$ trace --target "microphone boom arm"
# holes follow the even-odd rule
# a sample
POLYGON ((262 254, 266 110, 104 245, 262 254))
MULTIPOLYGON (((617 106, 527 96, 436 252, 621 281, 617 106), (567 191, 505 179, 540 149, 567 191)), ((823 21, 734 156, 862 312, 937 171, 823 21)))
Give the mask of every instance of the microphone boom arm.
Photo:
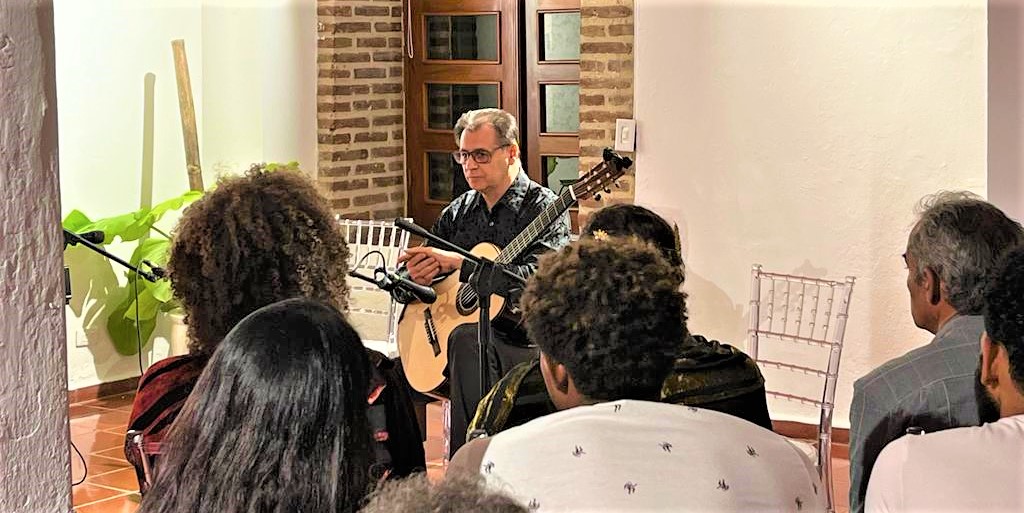
POLYGON ((64 236, 66 244, 76 245, 80 244, 88 248, 125 267, 139 276, 155 284, 158 279, 154 274, 143 270, 116 256, 108 252, 104 249, 88 241, 77 234, 64 228, 64 236))

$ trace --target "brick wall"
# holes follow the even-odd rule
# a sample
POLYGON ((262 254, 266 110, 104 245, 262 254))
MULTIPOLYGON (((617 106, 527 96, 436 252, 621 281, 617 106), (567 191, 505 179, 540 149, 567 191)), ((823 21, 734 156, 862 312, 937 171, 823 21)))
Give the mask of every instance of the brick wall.
MULTIPOLYGON (((602 149, 613 144, 616 118, 633 118, 633 84, 634 0, 581 0, 580 111, 580 172, 584 173, 599 162, 602 149)), ((600 202, 589 200, 582 203, 580 209, 581 223, 590 211, 610 203, 630 203, 634 200, 633 184, 636 165, 620 183, 622 188, 613 190, 612 194, 603 196, 600 202)), ((635 158, 630 152, 622 155, 635 158)))
POLYGON ((318 46, 318 138, 319 164, 318 179, 335 212, 354 218, 389 219, 405 214, 404 120, 402 0, 318 0, 319 39, 318 46))

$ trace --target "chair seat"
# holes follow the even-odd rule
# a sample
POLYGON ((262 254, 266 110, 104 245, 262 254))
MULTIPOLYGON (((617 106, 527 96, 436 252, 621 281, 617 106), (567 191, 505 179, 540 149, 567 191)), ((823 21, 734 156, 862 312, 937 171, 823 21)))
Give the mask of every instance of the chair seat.
POLYGON ((397 358, 399 355, 397 344, 382 340, 363 340, 363 345, 368 348, 379 352, 391 359, 397 358))
POLYGON ((815 443, 805 440, 799 439, 787 438, 788 441, 793 444, 796 448, 802 452, 813 462, 817 460, 817 449, 815 443))

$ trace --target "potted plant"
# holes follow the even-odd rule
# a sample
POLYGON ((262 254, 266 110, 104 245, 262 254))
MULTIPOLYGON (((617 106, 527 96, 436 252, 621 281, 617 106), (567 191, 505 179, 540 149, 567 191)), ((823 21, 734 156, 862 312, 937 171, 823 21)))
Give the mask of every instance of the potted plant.
MULTIPOLYGON (((190 191, 152 207, 121 215, 93 221, 80 210, 72 210, 62 223, 64 229, 77 233, 99 230, 105 234, 103 244, 109 244, 116 239, 126 242, 139 241, 128 262, 137 267, 147 262, 160 267, 166 265, 170 246, 170 236, 154 226, 166 213, 182 209, 202 196, 202 191, 190 191)), ((123 296, 110 311, 106 325, 110 338, 119 354, 128 356, 137 354, 141 345, 147 344, 155 328, 158 313, 175 311, 179 306, 174 302, 169 280, 163 279, 153 283, 138 277, 134 272, 126 271, 129 284, 118 292, 123 296)))

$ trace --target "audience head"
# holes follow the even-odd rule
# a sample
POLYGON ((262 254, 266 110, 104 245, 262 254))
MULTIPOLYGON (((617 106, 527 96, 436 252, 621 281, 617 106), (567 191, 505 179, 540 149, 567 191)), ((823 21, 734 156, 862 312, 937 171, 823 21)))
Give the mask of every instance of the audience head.
POLYGON ((658 400, 662 385, 672 367, 675 353, 687 334, 685 296, 680 290, 683 278, 677 267, 670 265, 654 246, 636 238, 609 238, 604 240, 584 239, 541 258, 537 272, 527 285, 521 302, 529 339, 537 341, 541 349, 541 368, 549 394, 556 407, 564 409, 591 402, 625 399, 658 400))
POLYGON ((952 314, 979 315, 983 309, 982 293, 987 279, 1002 253, 1011 247, 1024 241, 1024 234, 1020 224, 1010 219, 995 206, 968 192, 941 192, 923 199, 919 208, 919 219, 910 234, 904 257, 908 268, 908 287, 910 294, 912 315, 917 326, 935 333, 952 314))
POLYGON ((186 209, 173 237, 168 266, 169 275, 175 295, 184 307, 192 353, 209 354, 236 323, 258 308, 280 300, 295 297, 314 298, 345 311, 347 306, 346 276, 348 252, 344 237, 328 206, 311 181, 300 172, 288 169, 269 171, 262 166, 253 166, 245 175, 224 178, 202 198, 186 209))
POLYGON ((502 493, 487 489, 481 476, 465 473, 454 473, 446 476, 443 481, 432 485, 424 473, 402 480, 396 480, 383 483, 373 494, 361 513, 528 513, 529 509, 502 493))
POLYGON ((981 422, 993 422, 1002 417, 1024 413, 1024 247, 1018 247, 1008 253, 995 273, 984 295, 984 314, 985 332, 982 337, 981 354, 976 384, 981 422))
POLYGON ((359 337, 335 308, 307 299, 291 299, 263 307, 242 320, 219 344, 166 438, 153 487, 143 500, 141 512, 181 513, 200 511, 235 512, 270 511, 334 512, 355 510, 368 490, 367 470, 371 465, 371 442, 367 419, 367 398, 369 383, 369 362, 359 337))
POLYGON ((679 236, 674 226, 652 211, 641 206, 628 204, 618 204, 605 207, 590 215, 586 226, 582 231, 583 236, 588 238, 619 237, 635 237, 652 244, 660 250, 670 265, 682 268, 683 262, 681 255, 679 236))

